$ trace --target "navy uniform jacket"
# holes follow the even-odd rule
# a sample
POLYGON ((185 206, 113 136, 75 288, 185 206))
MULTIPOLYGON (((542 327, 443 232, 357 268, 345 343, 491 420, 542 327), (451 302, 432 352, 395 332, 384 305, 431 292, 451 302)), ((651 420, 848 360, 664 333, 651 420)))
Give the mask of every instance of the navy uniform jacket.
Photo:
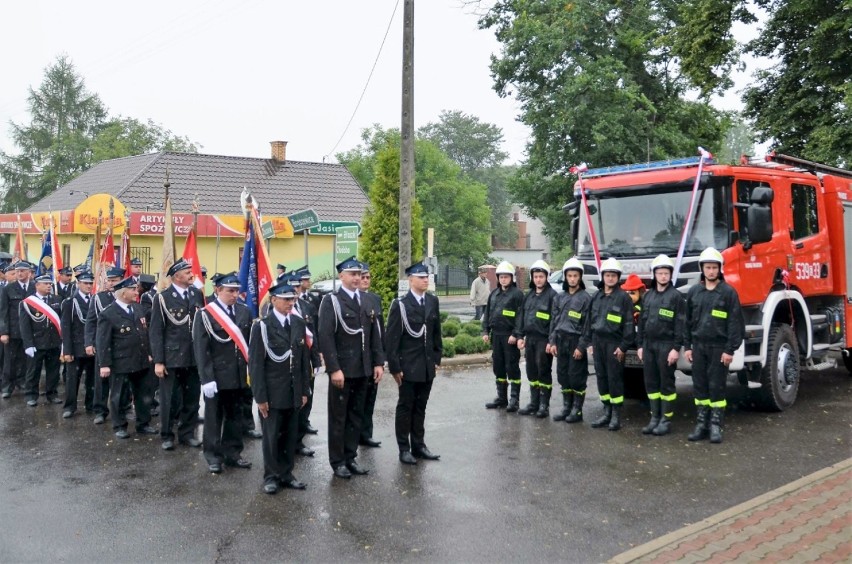
POLYGON ((58 298, 62 301, 73 295, 73 293, 76 289, 73 282, 70 282, 63 287, 59 284, 56 285, 56 294, 58 298))
POLYGON ((377 315, 376 317, 378 324, 379 335, 383 350, 385 350, 385 326, 384 315, 381 297, 377 294, 369 291, 363 291, 359 290, 360 295, 370 301, 369 308, 376 311, 377 315))
POLYGON ((112 373, 127 374, 149 369, 150 365, 147 329, 142 312, 136 303, 130 304, 133 310, 132 315, 127 313, 118 303, 113 302, 102 311, 99 317, 95 345, 99 367, 109 367, 112 373))
POLYGON ((442 357, 442 344, 441 325, 438 299, 429 293, 425 294, 425 306, 419 306, 412 292, 408 292, 404 297, 391 303, 386 334, 388 367, 392 374, 403 373, 403 379, 415 382, 426 382, 434 379, 436 365, 440 365, 442 357), (409 328, 418 335, 425 324, 425 333, 419 337, 412 336, 406 329, 402 319, 400 304, 404 307, 409 328))
POLYGON ((320 350, 317 339, 317 311, 311 302, 302 298, 298 298, 295 303, 294 306, 302 316, 308 330, 310 330, 314 337, 313 341, 313 345, 310 349, 310 355, 312 367, 316 368, 321 366, 320 350))
POLYGON ((147 323, 150 328, 151 314, 155 298, 156 300, 157 292, 156 287, 154 287, 140 295, 139 305, 141 307, 147 323))
MULTIPOLYGON (((46 315, 22 301, 19 306, 20 332, 24 350, 33 346, 38 350, 58 349, 63 345, 59 333, 54 325, 46 315)), ((48 294, 43 301, 59 316, 61 303, 54 294, 48 294)))
POLYGON ((370 300, 361 295, 362 303, 360 307, 342 288, 323 297, 319 317, 319 345, 326 368, 326 372, 330 374, 338 370, 342 370, 346 379, 372 377, 373 368, 384 364, 384 354, 378 328, 378 318, 380 314, 370 300), (337 316, 332 301, 335 297, 339 301, 341 321, 351 330, 364 330, 352 335, 347 333, 337 316))
POLYGON ((99 316, 103 310, 115 301, 114 294, 110 291, 100 291, 92 298, 87 316, 87 320, 84 335, 84 343, 86 347, 91 346, 95 346, 99 316))
POLYGON ((19 304, 25 298, 35 293, 35 286, 32 281, 28 282, 27 289, 23 289, 18 281, 10 282, 0 290, 0 335, 7 335, 11 338, 16 339, 21 339, 19 317, 19 304))
MULTIPOLYGON (((209 314, 200 308, 196 313, 192 328, 194 352, 202 385, 215 381, 219 390, 247 388, 247 364, 240 350, 222 326, 209 314)), ((252 323, 251 314, 246 306, 238 303, 233 306, 235 321, 248 345, 252 323)), ((208 304, 206 308, 217 308, 227 317, 227 310, 215 299, 208 304)))
POLYGON ((187 287, 188 301, 181 298, 174 286, 169 286, 158 294, 154 301, 151 314, 150 331, 151 349, 154 363, 161 363, 169 367, 179 368, 196 366, 192 340, 192 320, 197 310, 203 306, 203 296, 199 290, 192 286, 187 287))
POLYGON ((83 358, 87 357, 85 350, 85 336, 86 320, 90 306, 92 302, 92 296, 87 303, 78 291, 76 294, 64 300, 61 306, 61 319, 63 350, 64 354, 83 358))
POLYGON ((273 312, 252 325, 249 346, 249 370, 254 398, 258 404, 267 403, 274 409, 301 409, 301 397, 310 395, 310 359, 307 344, 305 340, 305 322, 293 313, 289 317, 289 327, 285 329, 273 312), (269 348, 273 355, 282 357, 290 350, 290 356, 282 362, 276 362, 269 357, 263 339, 263 334, 261 326, 265 327, 269 348))

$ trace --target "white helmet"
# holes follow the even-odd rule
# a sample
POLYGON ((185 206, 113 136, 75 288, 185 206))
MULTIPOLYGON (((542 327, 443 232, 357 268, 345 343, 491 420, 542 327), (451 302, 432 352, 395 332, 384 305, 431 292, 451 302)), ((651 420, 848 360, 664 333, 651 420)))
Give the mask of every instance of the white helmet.
POLYGON ((504 274, 508 274, 514 277, 515 273, 515 269, 513 265, 507 261, 502 261, 497 267, 495 271, 496 275, 504 274))
POLYGON ((531 265, 529 270, 530 274, 536 271, 540 271, 544 272, 546 276, 550 276, 550 268, 548 264, 542 259, 537 260, 531 265))
POLYGON ((705 263, 714 262, 719 264, 720 268, 723 266, 724 262, 722 255, 719 251, 712 247, 707 247, 704 251, 703 250, 699 256, 698 262, 700 266, 705 263))
POLYGON ((622 274, 623 270, 622 264, 616 259, 611 257, 601 262, 600 273, 602 275, 606 272, 616 272, 619 276, 622 274))
POLYGON ((583 274, 584 270, 584 266, 582 262, 576 257, 572 257, 565 262, 562 268, 563 273, 568 270, 576 270, 583 274))
POLYGON ((651 272, 654 273, 656 269, 661 268, 669 268, 673 273, 674 269, 674 263, 668 256, 664 254, 660 254, 652 261, 651 266, 651 272))

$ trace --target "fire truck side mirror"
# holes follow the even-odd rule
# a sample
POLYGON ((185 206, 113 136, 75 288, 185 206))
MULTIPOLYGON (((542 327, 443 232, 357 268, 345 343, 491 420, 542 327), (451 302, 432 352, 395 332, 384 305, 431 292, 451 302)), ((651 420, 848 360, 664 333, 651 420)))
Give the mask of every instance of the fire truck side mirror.
POLYGON ((774 201, 774 193, 772 189, 768 187, 755 187, 752 191, 750 197, 751 204, 759 204, 768 206, 774 201))
POLYGON ((765 187, 755 187, 751 194, 751 205, 749 205, 747 212, 747 234, 749 246, 770 241, 773 233, 771 204, 774 198, 774 193, 771 188, 765 187))

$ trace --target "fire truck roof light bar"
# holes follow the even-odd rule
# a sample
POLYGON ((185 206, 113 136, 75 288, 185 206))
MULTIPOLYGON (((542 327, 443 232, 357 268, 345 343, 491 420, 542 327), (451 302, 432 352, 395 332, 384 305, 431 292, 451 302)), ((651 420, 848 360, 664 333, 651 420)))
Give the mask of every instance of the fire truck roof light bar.
MULTIPOLYGON (((590 169, 582 175, 584 178, 597 177, 646 171, 690 167, 698 166, 701 157, 689 157, 648 162, 590 169)), ((709 165, 714 164, 713 159, 705 159, 705 164, 709 165)))

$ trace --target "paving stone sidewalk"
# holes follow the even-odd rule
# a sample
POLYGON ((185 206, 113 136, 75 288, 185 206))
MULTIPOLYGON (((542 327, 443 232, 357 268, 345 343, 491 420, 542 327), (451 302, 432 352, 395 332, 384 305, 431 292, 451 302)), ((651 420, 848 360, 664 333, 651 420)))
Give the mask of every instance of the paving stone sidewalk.
POLYGON ((620 564, 639 562, 652 562, 659 564, 670 562, 688 563, 697 562, 852 562, 852 458, 850 458, 697 523, 686 527, 614 557, 610 562, 620 564))

